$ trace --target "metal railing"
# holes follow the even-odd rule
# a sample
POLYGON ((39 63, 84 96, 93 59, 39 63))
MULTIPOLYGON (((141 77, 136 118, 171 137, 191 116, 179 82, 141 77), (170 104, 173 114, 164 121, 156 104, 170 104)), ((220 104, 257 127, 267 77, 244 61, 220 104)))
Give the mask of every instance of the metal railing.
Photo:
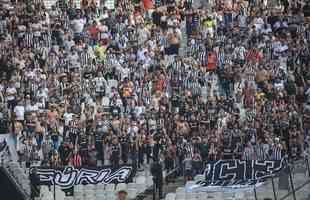
POLYGON ((253 191, 255 199, 256 200, 263 198, 271 198, 275 200, 284 200, 291 199, 296 200, 309 199, 310 195, 310 190, 303 191, 306 187, 310 185, 310 167, 308 157, 304 157, 304 159, 296 161, 287 162, 287 165, 280 173, 266 181, 266 184, 265 184, 259 188, 254 188, 253 191), (304 191, 301 193, 299 192, 304 191))

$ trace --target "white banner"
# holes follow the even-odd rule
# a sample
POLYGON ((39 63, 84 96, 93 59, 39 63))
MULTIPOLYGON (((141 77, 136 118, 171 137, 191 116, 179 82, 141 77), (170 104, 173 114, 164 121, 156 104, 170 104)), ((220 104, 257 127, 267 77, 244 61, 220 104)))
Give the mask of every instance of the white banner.
POLYGON ((247 190, 251 190, 255 187, 259 187, 264 183, 266 179, 274 176, 283 169, 283 160, 277 160, 263 161, 251 160, 247 161, 237 160, 218 160, 220 161, 211 162, 207 164, 204 174, 205 180, 201 180, 196 182, 192 185, 186 185, 185 188, 187 192, 213 192, 226 191, 247 190))

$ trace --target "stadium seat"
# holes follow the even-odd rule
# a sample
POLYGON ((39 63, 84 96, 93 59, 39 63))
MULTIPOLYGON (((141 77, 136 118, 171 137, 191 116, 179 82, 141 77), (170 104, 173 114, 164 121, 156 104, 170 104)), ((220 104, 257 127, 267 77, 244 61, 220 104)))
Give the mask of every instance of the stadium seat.
POLYGON ((223 193, 221 192, 216 192, 208 194, 208 199, 220 200, 224 200, 223 195, 223 193))
POLYGON ((121 184, 117 184, 116 187, 116 191, 127 190, 127 185, 124 183, 119 183, 121 184))
POLYGON ((84 188, 84 193, 93 192, 94 192, 96 188, 95 189, 95 185, 89 184, 87 185, 85 185, 84 188))
POLYGON ((136 179, 136 189, 138 190, 138 194, 139 193, 143 192, 146 188, 146 180, 145 176, 138 176, 136 179))
POLYGON ((114 192, 115 188, 115 184, 108 184, 105 186, 105 190, 108 192, 114 192))
POLYGON ((104 191, 105 189, 105 185, 103 184, 97 184, 95 187, 96 191, 102 191, 100 190, 104 191))
POLYGON ((206 195, 207 197, 206 193, 202 192, 198 192, 200 193, 197 193, 197 200, 202 200, 206 199, 206 195))
POLYGON ((96 197, 94 193, 91 194, 93 195, 88 195, 84 196, 84 200, 96 200, 96 197))
POLYGON ((186 199, 186 195, 185 188, 183 187, 178 187, 176 190, 176 198, 177 200, 181 200, 186 199))
POLYGON ((175 200, 176 198, 176 194, 174 193, 168 193, 165 198, 165 200, 175 200))
POLYGON ((60 187, 56 187, 56 191, 55 189, 56 195, 56 199, 64 199, 65 197, 65 192, 62 191, 60 187))
POLYGON ((236 200, 240 200, 245 199, 245 195, 244 192, 236 192, 235 195, 236 200))
POLYGON ((75 185, 74 188, 75 191, 84 191, 84 185, 75 185))
POLYGON ((116 194, 113 192, 108 192, 106 195, 106 199, 109 200, 115 200, 116 198, 116 194))
POLYGON ((136 179, 136 183, 139 184, 145 184, 146 183, 146 179, 145 176, 138 176, 136 179))
POLYGON ((234 197, 234 193, 232 192, 223 192, 222 195, 224 199, 232 199, 230 198, 234 197))
POLYGON ((142 193, 144 190, 145 192, 146 186, 145 182, 144 184, 136 184, 136 188, 138 191, 138 193, 142 193))
POLYGON ((127 187, 128 190, 132 189, 136 189, 136 183, 129 183, 128 182, 127 187))
POLYGON ((190 192, 186 193, 186 199, 192 200, 190 199, 196 199, 196 193, 195 193, 190 192))
POLYGON ((137 189, 132 189, 134 188, 130 189, 127 189, 129 199, 132 199, 136 198, 138 190, 137 192, 137 189))
POLYGON ((105 197, 106 195, 106 193, 104 192, 96 192, 95 196, 98 197, 105 197))

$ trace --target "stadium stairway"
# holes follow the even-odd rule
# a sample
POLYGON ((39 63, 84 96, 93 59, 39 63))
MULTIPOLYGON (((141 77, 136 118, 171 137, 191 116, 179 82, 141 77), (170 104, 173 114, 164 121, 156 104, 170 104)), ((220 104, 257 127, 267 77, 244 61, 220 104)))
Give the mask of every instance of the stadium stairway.
POLYGON ((29 179, 25 176, 23 172, 20 172, 21 168, 17 169, 15 166, 9 165, 1 165, 0 168, 0 183, 1 187, 0 188, 0 192, 1 196, 0 199, 15 200, 30 200, 30 184, 29 179))

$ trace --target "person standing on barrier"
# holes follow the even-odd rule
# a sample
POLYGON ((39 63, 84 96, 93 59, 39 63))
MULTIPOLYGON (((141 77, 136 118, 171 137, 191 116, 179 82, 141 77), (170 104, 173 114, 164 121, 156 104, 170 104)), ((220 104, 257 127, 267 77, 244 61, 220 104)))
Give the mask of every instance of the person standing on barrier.
POLYGON ((153 162, 151 168, 151 173, 153 177, 154 187, 153 196, 153 200, 155 200, 156 194, 157 190, 159 194, 159 199, 162 199, 163 197, 162 191, 163 187, 163 168, 158 159, 156 157, 153 162))
POLYGON ((31 173, 29 177, 31 185, 31 199, 35 199, 35 197, 39 197, 40 195, 40 188, 39 184, 40 180, 38 174, 37 175, 37 170, 38 169, 34 168, 31 173))
POLYGON ((113 137, 112 141, 111 150, 111 158, 110 158, 112 166, 114 167, 112 168, 115 168, 119 166, 120 157, 121 153, 120 145, 118 141, 118 138, 117 137, 113 137))

